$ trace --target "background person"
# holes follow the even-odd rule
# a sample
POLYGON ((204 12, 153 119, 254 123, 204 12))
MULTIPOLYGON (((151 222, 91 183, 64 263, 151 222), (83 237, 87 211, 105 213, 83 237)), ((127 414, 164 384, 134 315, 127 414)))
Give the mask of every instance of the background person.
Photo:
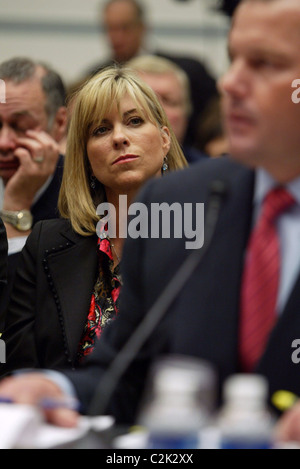
POLYGON ((205 153, 211 157, 216 157, 223 156, 228 154, 228 143, 226 133, 225 134, 222 118, 222 113, 221 98, 217 97, 211 101, 203 115, 199 123, 196 142, 195 146, 201 153, 205 153))
POLYGON ((204 153, 201 153, 194 147, 184 144, 186 134, 190 115, 191 115, 193 106, 191 101, 189 80, 184 70, 171 61, 165 58, 153 55, 141 55, 127 62, 127 65, 136 70, 143 80, 153 89, 160 100, 175 134, 179 142, 182 146, 184 154, 189 164, 196 162, 208 156, 204 153))
POLYGON ((164 50, 152 50, 147 43, 148 28, 145 9, 142 3, 136 0, 108 0, 101 8, 100 17, 100 21, 106 34, 106 37, 111 50, 111 56, 101 63, 94 64, 87 73, 89 75, 94 73, 100 69, 113 63, 124 63, 133 58, 145 54, 153 54, 167 58, 173 61, 186 72, 190 82, 191 96, 193 107, 185 137, 185 144, 193 145, 196 135, 196 122, 206 107, 211 98, 217 94, 215 79, 211 75, 203 64, 198 60, 186 55, 180 56, 164 50))
MULTIPOLYGON (((0 103, 0 177, 4 187, 1 201, 2 209, 14 211, 27 209, 32 211, 34 222, 45 217, 52 218, 57 214, 56 205, 59 187, 57 179, 53 177, 59 162, 59 142, 65 137, 66 128, 65 88, 59 75, 44 64, 25 58, 15 58, 0 64, 0 78, 5 81, 6 95, 6 103, 0 103), (52 183, 47 195, 42 197, 51 182, 52 183), (52 203, 48 198, 52 195, 52 203)), ((20 235, 19 231, 9 224, 8 228, 8 238, 20 235)))
POLYGON ((13 283, 15 272, 19 259, 19 254, 33 225, 40 220, 58 217, 57 204, 63 169, 63 157, 59 151, 59 144, 66 134, 67 118, 65 103, 65 89, 61 77, 47 65, 27 58, 19 57, 11 59, 0 64, 0 77, 5 83, 6 102, 0 104, 0 206, 2 217, 6 226, 9 247, 8 270, 8 287, 0 309, 0 331, 2 331, 5 311, 13 283), (20 212, 25 214, 23 220, 29 219, 29 224, 19 225, 17 216, 20 212))

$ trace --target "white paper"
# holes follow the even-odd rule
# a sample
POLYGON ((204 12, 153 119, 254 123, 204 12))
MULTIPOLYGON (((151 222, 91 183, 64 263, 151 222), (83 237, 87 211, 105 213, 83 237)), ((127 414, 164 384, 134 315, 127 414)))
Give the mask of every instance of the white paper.
POLYGON ((29 405, 9 404, 0 404, 0 449, 42 449, 53 448, 60 445, 67 445, 80 440, 92 429, 99 433, 110 428, 114 425, 114 420, 111 416, 88 417, 83 416, 79 418, 79 422, 77 428, 66 428, 60 427, 47 423, 44 419, 42 412, 37 408, 29 405))

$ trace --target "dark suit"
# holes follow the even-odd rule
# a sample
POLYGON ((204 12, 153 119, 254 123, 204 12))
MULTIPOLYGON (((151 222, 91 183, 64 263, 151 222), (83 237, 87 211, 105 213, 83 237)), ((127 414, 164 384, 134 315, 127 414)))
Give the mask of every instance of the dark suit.
POLYGON ((197 149, 194 147, 192 147, 184 145, 182 148, 184 155, 189 165, 195 163, 199 162, 200 160, 202 161, 208 158, 210 156, 205 153, 201 152, 197 149))
MULTIPOLYGON (((48 187, 38 200, 32 205, 31 210, 33 217, 33 225, 39 221, 58 217, 58 209, 57 207, 59 192, 61 184, 63 172, 63 157, 62 154, 59 158, 53 177, 48 187)), ((9 301, 17 267, 20 259, 20 253, 15 253, 8 256, 8 285, 5 291, 5 296, 1 305, 0 306, 0 331, 2 331, 5 323, 5 314, 9 301)))
POLYGON ((6 327, 3 336, 7 346, 7 361, 6 366, 2 366, 2 374, 17 368, 31 367, 38 368, 75 367, 78 345, 82 335, 88 312, 93 288, 97 273, 97 236, 81 237, 73 231, 68 221, 63 219, 40 221, 34 228, 22 252, 17 272, 11 300, 7 313, 6 327))
POLYGON ((63 155, 60 155, 53 177, 49 185, 45 191, 33 205, 32 204, 31 210, 33 217, 33 224, 41 220, 45 220, 55 218, 59 216, 57 205, 60 188, 63 174, 63 155))
MULTIPOLYGON (((179 354, 195 356, 208 360, 216 367, 220 388, 226 377, 240 371, 238 355, 239 298, 244 255, 251 226, 254 172, 223 158, 201 162, 180 173, 170 175, 163 181, 152 181, 145 187, 139 199, 149 207, 152 202, 183 203, 205 202, 206 209, 211 182, 217 179, 228 180, 230 189, 222 208, 210 248, 182 290, 178 292, 175 300, 121 381, 108 411, 114 413, 119 421, 133 422, 144 387, 146 375, 150 365, 158 356, 166 354, 179 354)), ((123 256, 123 288, 121 300, 121 311, 117 320, 105 331, 94 353, 89 359, 86 367, 79 372, 68 374, 73 382, 87 410, 97 382, 117 352, 143 318, 185 259, 193 251, 185 249, 185 239, 128 239, 123 256)), ((269 342, 256 370, 269 378, 270 394, 279 389, 286 389, 300 395, 299 365, 294 364, 291 359, 292 351, 291 345, 293 340, 300 337, 300 277, 271 335, 269 342)))

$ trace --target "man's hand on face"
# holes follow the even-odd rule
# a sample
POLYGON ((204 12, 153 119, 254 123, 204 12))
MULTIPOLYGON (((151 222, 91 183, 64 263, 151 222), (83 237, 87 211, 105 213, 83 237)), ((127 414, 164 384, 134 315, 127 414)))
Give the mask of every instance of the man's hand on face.
POLYGON ((36 193, 40 189, 50 176, 54 173, 59 155, 59 145, 47 132, 36 130, 26 130, 26 137, 18 138, 17 142, 18 146, 14 152, 15 157, 19 160, 19 166, 14 175, 6 183, 4 196, 3 209, 15 211, 25 209, 29 210, 33 202, 36 193))

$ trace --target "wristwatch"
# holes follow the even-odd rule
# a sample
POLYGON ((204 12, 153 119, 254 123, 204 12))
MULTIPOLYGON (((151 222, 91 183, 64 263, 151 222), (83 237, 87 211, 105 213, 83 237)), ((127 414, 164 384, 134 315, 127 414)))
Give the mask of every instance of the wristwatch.
POLYGON ((4 210, 0 210, 0 216, 4 222, 11 224, 15 228, 20 231, 27 231, 31 229, 33 221, 32 213, 28 210, 12 211, 4 210))

